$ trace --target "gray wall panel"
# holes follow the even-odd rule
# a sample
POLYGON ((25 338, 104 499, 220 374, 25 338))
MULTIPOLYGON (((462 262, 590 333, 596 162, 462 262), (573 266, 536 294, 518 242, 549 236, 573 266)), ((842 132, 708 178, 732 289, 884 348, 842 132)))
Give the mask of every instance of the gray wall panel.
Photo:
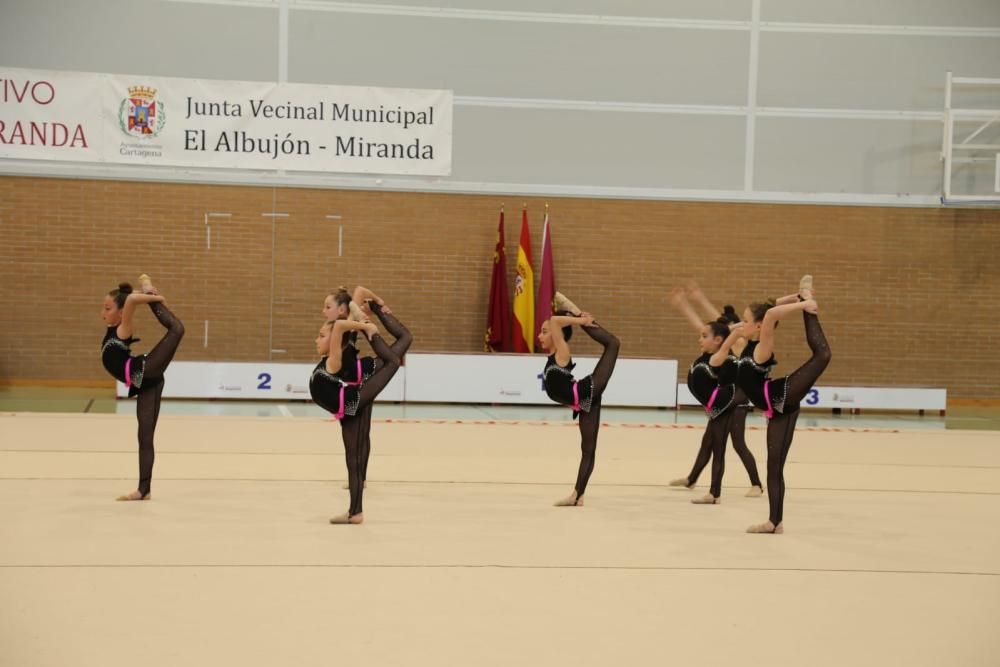
POLYGON ((942 180, 940 156, 942 129, 940 123, 930 122, 780 118, 759 118, 757 124, 757 140, 755 174, 755 189, 776 191, 906 194, 931 195, 940 192, 942 180))
POLYGON ((571 3, 564 0, 369 0, 366 4, 477 10, 620 16, 689 19, 732 20, 750 20, 750 2, 735 2, 731 0, 672 0, 668 3, 661 0, 575 0, 571 3))
MULTIPOLYGON (((455 108, 453 177, 444 181, 498 185, 617 187, 742 191, 743 178, 750 30, 692 29, 665 26, 662 19, 749 21, 752 0, 372 0, 388 13, 369 14, 291 0, 288 29, 288 80, 304 83, 451 89, 461 98, 455 108), (517 97, 607 103, 723 105, 736 115, 722 115, 706 110, 685 114, 527 108, 517 97), (594 15, 650 20, 642 27, 588 23, 594 15), (435 6, 447 10, 481 10, 463 18, 412 14, 435 6), (579 21, 538 22, 546 12, 580 16, 579 21), (476 106, 462 96, 497 98, 495 106, 476 106), (525 12, 524 20, 502 20, 505 12, 525 12)), ((847 34, 834 31, 782 32, 761 30, 757 106, 789 108, 796 117, 757 116, 754 189, 786 193, 935 194, 941 190, 941 124, 905 118, 881 121, 822 117, 814 109, 942 112, 944 100, 944 72, 950 68, 957 76, 1000 78, 1000 36, 847 34)), ((278 78, 279 2, 257 6, 157 0, 0 0, 0 64, 15 67, 273 82, 278 78)), ((763 21, 1000 29, 1000 0, 843 0, 760 0, 763 21)), ((992 166, 957 170, 955 192, 991 190, 992 166)), ((1000 108, 1000 88, 956 93, 955 107, 1000 108)), ((77 165, 64 168, 75 176, 88 167, 77 165)), ((998 141, 995 134, 983 134, 977 141, 998 141)))
POLYGON ((827 0, 763 0, 761 4, 762 20, 816 23, 944 26, 983 27, 1000 27, 1000 3, 995 0, 874 0, 840 0, 834 3, 827 0))
POLYGON ((129 73, 179 77, 245 80, 276 80, 278 73, 277 11, 269 8, 240 7, 142 0, 90 0, 86 3, 75 0, 3 0, 0 24, 0 63, 11 67, 115 73, 129 73))
MULTIPOLYGON (((953 87, 952 102, 951 106, 955 109, 1000 109, 1000 86, 994 87, 974 87, 957 85, 953 87)), ((956 72, 955 76, 963 74, 965 72, 956 72)), ((944 97, 942 93, 942 110, 944 97)), ((1000 77, 988 77, 992 78, 1000 78, 1000 77)))
POLYGON ((761 40, 758 104, 762 106, 917 110, 942 111, 944 104, 945 73, 949 69, 963 76, 1000 78, 1000 39, 827 34, 763 33, 761 40))
POLYGON ((462 107, 456 109, 453 179, 467 181, 663 188, 702 188, 729 189, 742 187, 744 119, 737 117, 707 117, 673 115, 462 107))
POLYGON ((958 165, 953 169, 951 191, 952 195, 965 196, 982 196, 987 195, 996 200, 1000 200, 1000 193, 994 192, 995 180, 995 163, 991 164, 958 165))
POLYGON ((299 82, 453 89, 457 95, 575 99, 608 101, 743 105, 746 100, 748 33, 731 31, 673 30, 629 27, 523 23, 293 11, 290 20, 289 79, 299 82))

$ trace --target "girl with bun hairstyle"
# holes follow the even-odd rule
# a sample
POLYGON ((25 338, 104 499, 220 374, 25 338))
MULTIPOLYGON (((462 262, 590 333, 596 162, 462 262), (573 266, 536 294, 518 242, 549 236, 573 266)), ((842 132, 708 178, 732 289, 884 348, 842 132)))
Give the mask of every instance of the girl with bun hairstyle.
POLYGON ((159 413, 164 383, 163 376, 185 333, 183 324, 167 308, 163 297, 151 283, 149 277, 144 274, 140 277, 142 291, 137 294, 129 283, 122 283, 105 296, 101 314, 107 328, 102 344, 102 363, 110 375, 127 386, 129 397, 137 397, 136 413, 138 422, 139 482, 136 490, 118 497, 119 501, 146 500, 150 498, 152 473, 155 458, 154 435, 159 413), (147 354, 132 356, 130 346, 139 339, 133 337, 133 318, 136 305, 148 304, 154 316, 167 330, 162 339, 147 354))
MULTIPOLYGON (((412 335, 391 313, 381 300, 369 290, 358 288, 355 293, 397 339, 391 346, 383 342, 376 325, 368 321, 360 322, 345 317, 328 321, 322 326, 316 340, 317 352, 323 357, 313 371, 310 381, 310 393, 314 401, 340 421, 348 473, 348 486, 350 490, 350 506, 347 512, 329 519, 331 524, 360 524, 364 521, 362 504, 368 454, 371 445, 363 431, 366 426, 365 413, 369 415, 367 424, 370 428, 370 407, 376 397, 388 384, 400 366, 401 360, 412 341, 412 335), (363 363, 359 372, 356 348, 349 344, 350 334, 361 331, 365 334, 378 359, 370 364, 363 363)), ((350 313, 346 300, 334 294, 331 306, 334 315, 350 313)))
POLYGON ((595 464, 597 440, 600 423, 601 398, 613 373, 620 347, 620 340, 595 322, 593 316, 584 312, 557 291, 553 300, 555 314, 542 324, 538 339, 543 350, 549 354, 543 373, 543 385, 548 396, 556 402, 573 408, 573 419, 578 418, 581 437, 581 461, 574 490, 569 496, 556 502, 555 506, 582 506, 584 494, 595 464), (579 326, 594 340, 601 344, 604 350, 592 374, 576 381, 572 373, 574 368, 569 345, 574 324, 579 326))
MULTIPOLYGON (((746 395, 735 385, 737 364, 736 356, 741 352, 746 342, 738 341, 740 349, 730 349, 730 363, 700 363, 697 359, 689 369, 688 384, 690 389, 693 381, 697 387, 708 383, 707 377, 714 373, 721 384, 733 384, 734 392, 731 413, 724 421, 728 428, 720 443, 709 431, 721 429, 723 422, 718 422, 720 415, 713 419, 703 400, 692 391, 709 413, 710 418, 691 472, 688 476, 672 480, 669 486, 693 488, 709 460, 713 460, 712 492, 694 503, 710 503, 709 497, 719 498, 717 491, 721 491, 721 477, 724 471, 725 440, 728 435, 732 438, 733 446, 747 472, 752 487, 744 494, 748 497, 758 497, 764 494, 755 459, 746 443, 745 430, 746 418, 750 405, 746 395), (721 457, 715 454, 721 451, 721 457)), ((741 321, 733 306, 727 304, 721 313, 707 298, 696 283, 688 284, 687 295, 679 287, 671 293, 671 302, 685 317, 699 336, 707 333, 706 326, 723 334, 723 340, 728 337, 731 326, 741 321), (707 323, 700 319, 689 301, 697 302, 708 319, 707 323)), ((718 349, 714 344, 714 335, 710 337, 713 343, 706 348, 704 338, 699 339, 703 354, 713 354, 718 349)))
POLYGON ((763 523, 753 525, 746 529, 748 533, 780 534, 784 532, 783 519, 783 506, 785 487, 783 470, 792 441, 801 402, 827 367, 832 357, 830 349, 818 319, 818 306, 813 297, 813 276, 806 275, 801 279, 798 294, 761 304, 751 304, 744 313, 742 324, 735 326, 721 348, 727 351, 741 336, 749 341, 740 361, 737 382, 756 407, 764 411, 768 419, 767 434, 767 489, 769 504, 769 520, 763 523), (771 369, 776 363, 773 353, 775 328, 781 318, 800 310, 803 315, 807 343, 812 353, 810 359, 789 375, 776 379, 771 378, 771 369))
MULTIPOLYGON (((325 296, 322 312, 326 322, 349 319, 356 322, 365 323, 369 321, 369 317, 358 305, 357 301, 362 300, 365 293, 372 294, 369 290, 359 287, 355 290, 355 300, 344 286, 325 296)), ((345 343, 342 350, 342 368, 339 376, 350 385, 359 386, 374 373, 376 358, 367 356, 362 357, 358 356, 357 339, 358 331, 349 331, 345 338, 345 343)), ((372 413, 374 402, 363 408, 359 417, 362 421, 360 430, 362 465, 362 484, 366 488, 368 462, 371 448, 370 435, 372 413)), ((390 331, 398 339, 402 331, 390 331)), ((348 490, 349 482, 342 487, 348 490)))
POLYGON ((735 384, 737 368, 733 359, 726 353, 718 353, 722 343, 729 335, 729 327, 722 318, 702 324, 679 290, 674 291, 671 302, 690 317, 693 324, 698 324, 699 344, 702 354, 690 365, 687 376, 687 387, 707 412, 708 420, 694 468, 688 478, 673 481, 671 485, 681 485, 691 488, 708 460, 712 458, 712 470, 710 492, 703 497, 691 500, 696 504, 719 504, 721 496, 721 488, 724 471, 725 448, 735 403, 735 384))

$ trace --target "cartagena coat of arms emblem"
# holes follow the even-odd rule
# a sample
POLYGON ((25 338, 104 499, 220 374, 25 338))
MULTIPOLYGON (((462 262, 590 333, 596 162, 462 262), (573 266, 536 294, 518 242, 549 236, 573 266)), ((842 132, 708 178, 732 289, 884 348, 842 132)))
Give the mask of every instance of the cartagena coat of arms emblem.
POLYGON ((119 122, 122 132, 128 136, 137 137, 155 137, 162 129, 166 121, 166 117, 164 104, 156 99, 156 89, 143 86, 130 86, 128 97, 122 100, 119 109, 119 122))

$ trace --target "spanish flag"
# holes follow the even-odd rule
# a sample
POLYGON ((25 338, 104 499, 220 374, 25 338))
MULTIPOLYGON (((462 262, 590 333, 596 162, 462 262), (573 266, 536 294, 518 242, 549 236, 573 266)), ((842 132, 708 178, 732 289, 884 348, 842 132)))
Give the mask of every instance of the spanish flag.
POLYGON ((513 348, 515 352, 534 353, 534 286, 531 255, 530 237, 526 207, 523 211, 521 231, 516 266, 513 307, 514 315, 513 338, 513 348))

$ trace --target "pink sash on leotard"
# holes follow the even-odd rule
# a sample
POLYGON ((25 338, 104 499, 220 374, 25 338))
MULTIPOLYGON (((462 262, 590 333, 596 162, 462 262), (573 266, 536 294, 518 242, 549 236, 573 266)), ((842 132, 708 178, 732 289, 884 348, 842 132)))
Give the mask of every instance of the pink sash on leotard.
POLYGON ((334 418, 338 420, 342 420, 344 416, 345 404, 345 394, 346 386, 343 384, 341 384, 340 391, 340 405, 337 413, 334 414, 334 418))
POLYGON ((356 359, 357 367, 357 373, 356 380, 351 382, 345 383, 349 386, 359 386, 363 383, 362 372, 362 364, 360 359, 356 359))
POLYGON ((705 407, 706 412, 711 416, 711 410, 713 406, 718 394, 721 388, 718 385, 713 391, 707 404, 705 407))

